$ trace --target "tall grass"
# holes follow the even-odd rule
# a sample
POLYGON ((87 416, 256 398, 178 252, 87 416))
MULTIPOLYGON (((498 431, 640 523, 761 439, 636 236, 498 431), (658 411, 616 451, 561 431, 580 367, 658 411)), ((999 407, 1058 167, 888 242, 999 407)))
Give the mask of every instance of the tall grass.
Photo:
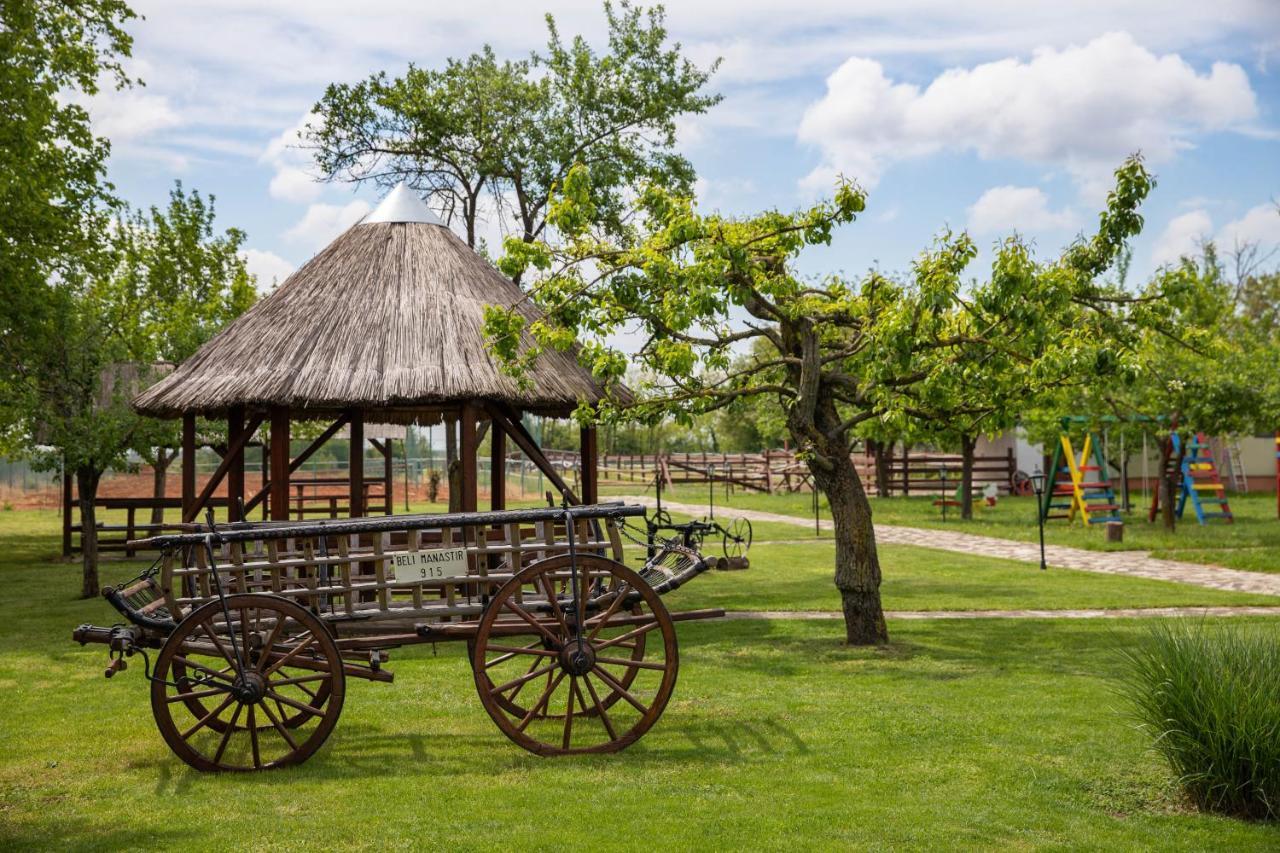
POLYGON ((1201 809, 1252 819, 1280 818, 1280 634, 1271 626, 1158 619, 1135 645, 1122 652, 1125 665, 1119 686, 1139 724, 1154 737, 1154 748, 1168 761, 1188 795, 1201 809))

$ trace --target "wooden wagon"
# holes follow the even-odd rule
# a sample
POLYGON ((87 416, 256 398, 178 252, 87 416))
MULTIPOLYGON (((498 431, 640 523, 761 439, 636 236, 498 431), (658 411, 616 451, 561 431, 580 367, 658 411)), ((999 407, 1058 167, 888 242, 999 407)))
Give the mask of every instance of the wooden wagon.
POLYGON ((387 650, 423 642, 466 641, 479 700, 502 732, 521 747, 541 755, 618 751, 638 739, 657 721, 672 693, 678 672, 676 621, 722 616, 721 610, 669 613, 660 597, 708 568, 709 562, 674 541, 633 569, 623 564, 622 539, 627 518, 643 515, 643 507, 606 504, 566 508, 214 526, 146 540, 162 556, 147 572, 103 594, 128 621, 111 627, 79 626, 72 638, 110 646, 109 678, 135 654, 144 657, 153 712, 162 737, 182 760, 201 770, 255 770, 300 763, 318 750, 338 722, 348 677, 390 682, 387 650))

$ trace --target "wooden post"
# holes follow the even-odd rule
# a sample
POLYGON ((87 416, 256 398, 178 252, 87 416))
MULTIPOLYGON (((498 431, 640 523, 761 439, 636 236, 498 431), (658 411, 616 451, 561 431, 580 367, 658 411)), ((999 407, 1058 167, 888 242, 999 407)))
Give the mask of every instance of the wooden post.
POLYGON ((183 414, 182 443, 182 514, 185 519, 194 505, 196 497, 196 416, 192 411, 183 414))
POLYGON ((477 424, 479 411, 475 405, 469 402, 462 406, 459 425, 460 429, 459 451, 461 498, 460 512, 475 512, 478 508, 477 424))
POLYGON ((582 497, 584 504, 590 505, 598 502, 598 474, 597 431, 595 426, 582 427, 580 434, 580 451, 581 485, 582 497))
POLYGON ((244 482, 245 468, 242 435, 245 428, 244 419, 244 407, 234 406, 228 409, 228 447, 237 448, 230 462, 227 474, 228 490, 228 519, 233 522, 245 520, 241 517, 241 506, 244 499, 244 482))
POLYGON ((364 471, 364 419, 362 411, 353 410, 349 416, 349 508, 351 518, 365 515, 364 471))
POLYGON ((491 445, 491 510, 506 510, 506 471, 505 467, 506 457, 506 434, 496 421, 491 421, 490 437, 491 445))
POLYGON ((64 461, 62 481, 62 552, 64 557, 70 557, 72 553, 72 526, 71 515, 73 510, 72 491, 72 476, 66 469, 64 461))
POLYGON ((393 496, 393 439, 388 437, 383 441, 385 514, 392 515, 394 503, 393 496))
POLYGON ((272 521, 288 521, 290 506, 289 483, 290 415, 288 407, 275 406, 271 410, 270 449, 270 472, 269 513, 272 521))

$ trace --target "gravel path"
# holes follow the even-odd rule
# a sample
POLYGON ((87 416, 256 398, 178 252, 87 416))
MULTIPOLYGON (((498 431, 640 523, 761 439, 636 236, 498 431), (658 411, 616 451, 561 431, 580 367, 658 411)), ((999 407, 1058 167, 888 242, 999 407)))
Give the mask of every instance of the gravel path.
MULTIPOLYGON (((1217 589, 1280 596, 1280 575, 1246 571, 1154 558, 1144 551, 1095 551, 1056 545, 1045 545, 1046 561, 1050 566, 1097 573, 1122 575, 1183 583, 1217 589)), ((1039 563, 1039 544, 957 532, 877 524, 874 528, 878 544, 903 544, 955 552, 1039 563)), ((717 506, 716 514, 723 517, 742 517, 754 521, 783 523, 812 529, 813 520, 777 513, 717 506)), ((664 509, 697 517, 708 513, 705 505, 663 501, 664 509)), ((643 496, 624 496, 621 500, 653 506, 654 498, 643 496)), ((821 529, 832 530, 832 521, 821 520, 821 529)))

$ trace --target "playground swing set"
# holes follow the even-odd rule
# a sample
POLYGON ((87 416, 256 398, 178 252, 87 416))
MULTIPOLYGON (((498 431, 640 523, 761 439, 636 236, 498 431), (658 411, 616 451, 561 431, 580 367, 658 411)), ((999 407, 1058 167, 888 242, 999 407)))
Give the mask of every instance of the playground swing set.
MULTIPOLYGON (((1078 517, 1086 527, 1101 524, 1123 524, 1122 507, 1109 476, 1107 455, 1093 419, 1075 416, 1062 419, 1060 436, 1050 464, 1051 486, 1042 494, 1040 510, 1042 520, 1066 520, 1071 523, 1078 517), (1078 427, 1079 452, 1073 442, 1072 426, 1078 427)), ((1170 421, 1162 442, 1161 471, 1176 478, 1178 495, 1173 514, 1180 519, 1189 503, 1201 526, 1216 518, 1232 524, 1234 519, 1211 445, 1205 433, 1199 432, 1185 437, 1179 432, 1176 417, 1170 421)), ((1156 488, 1147 518, 1153 523, 1160 512, 1161 489, 1156 488)), ((1277 437, 1277 483, 1280 488, 1280 441, 1277 437)), ((1133 420, 1158 424, 1165 419, 1141 417, 1133 420)))

